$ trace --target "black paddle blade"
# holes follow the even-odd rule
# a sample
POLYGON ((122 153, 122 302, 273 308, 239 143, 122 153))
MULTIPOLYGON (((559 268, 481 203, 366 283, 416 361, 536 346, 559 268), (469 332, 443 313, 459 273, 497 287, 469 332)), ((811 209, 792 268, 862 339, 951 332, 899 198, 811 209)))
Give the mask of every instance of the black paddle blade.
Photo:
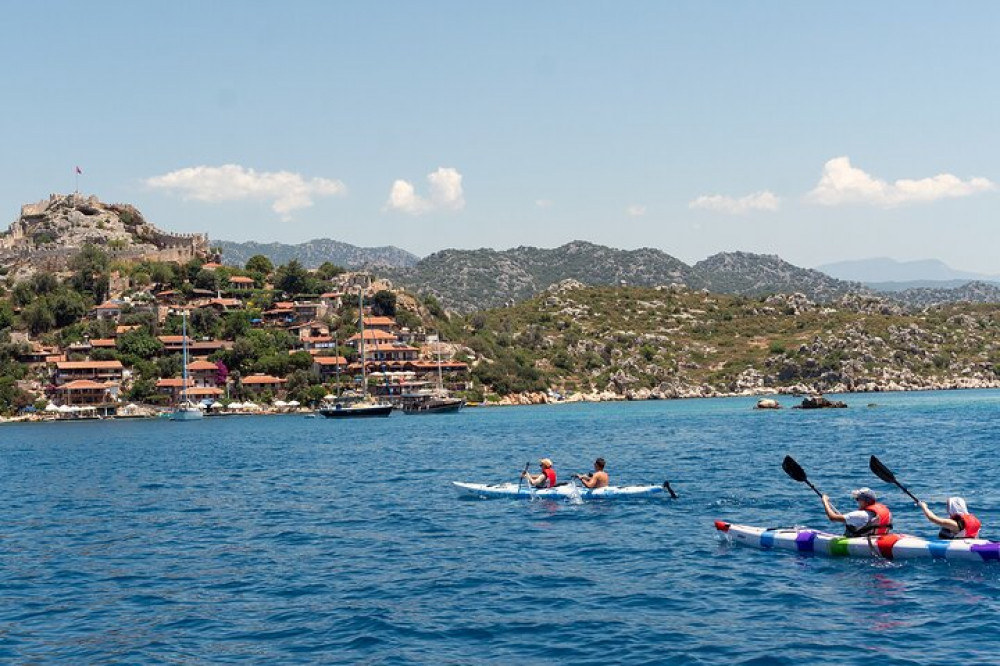
POLYGON ((803 468, 790 456, 786 455, 782 463, 782 468, 793 480, 800 482, 807 482, 807 476, 803 468))
POLYGON ((673 499, 677 499, 677 495, 670 485, 669 481, 665 480, 663 486, 669 493, 670 497, 673 499))
POLYGON ((869 465, 872 472, 882 480, 891 484, 897 484, 895 476, 876 456, 872 455, 870 458, 870 463, 869 465))

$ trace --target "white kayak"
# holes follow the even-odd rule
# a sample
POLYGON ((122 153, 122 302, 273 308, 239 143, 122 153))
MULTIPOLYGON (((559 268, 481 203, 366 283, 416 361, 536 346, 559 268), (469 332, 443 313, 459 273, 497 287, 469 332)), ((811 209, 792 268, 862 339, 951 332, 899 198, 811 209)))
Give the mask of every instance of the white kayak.
POLYGON ((534 489, 525 483, 519 484, 510 482, 499 484, 452 482, 460 496, 486 499, 501 498, 542 499, 619 499, 656 497, 668 493, 668 484, 656 485, 608 486, 592 490, 572 483, 561 484, 552 488, 534 489))
POLYGON ((957 539, 951 540, 929 539, 907 535, 891 533, 879 536, 859 537, 847 537, 807 528, 767 528, 733 524, 722 521, 715 521, 716 529, 727 536, 731 543, 764 549, 778 549, 820 555, 885 559, 889 560, 906 559, 940 559, 979 562, 1000 561, 1000 543, 982 539, 957 539))

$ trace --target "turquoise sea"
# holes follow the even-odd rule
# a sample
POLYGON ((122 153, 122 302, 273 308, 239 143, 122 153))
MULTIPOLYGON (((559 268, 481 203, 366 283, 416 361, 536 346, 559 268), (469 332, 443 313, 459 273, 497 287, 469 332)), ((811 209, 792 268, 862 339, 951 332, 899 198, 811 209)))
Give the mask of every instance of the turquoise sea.
POLYGON ((827 525, 817 496, 781 472, 782 456, 793 454, 816 485, 845 509, 850 489, 865 484, 878 490, 894 510, 897 531, 931 535, 936 531, 899 490, 880 481, 867 470, 868 455, 877 454, 914 493, 942 512, 945 496, 961 493, 985 524, 984 534, 1000 538, 999 392, 995 390, 836 396, 851 405, 847 410, 753 411, 753 398, 469 409, 459 414, 349 421, 294 416, 221 418, 189 423, 136 421, 0 426, 0 662, 7 664, 336 664, 469 664, 473 663, 782 664, 788 663, 988 664, 1000 662, 1000 565, 839 560, 726 546, 712 528, 715 519, 763 525, 827 525), (507 481, 541 456, 551 457, 563 479, 604 456, 613 482, 671 482, 680 499, 619 503, 570 503, 459 500, 449 481, 507 481))

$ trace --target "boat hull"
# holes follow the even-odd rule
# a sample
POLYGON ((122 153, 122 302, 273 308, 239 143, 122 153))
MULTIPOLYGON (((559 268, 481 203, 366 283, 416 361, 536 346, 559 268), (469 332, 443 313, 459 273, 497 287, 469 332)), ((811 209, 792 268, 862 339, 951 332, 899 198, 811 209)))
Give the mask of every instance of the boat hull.
POLYGON ((900 534, 865 537, 846 537, 807 528, 784 528, 772 529, 715 521, 716 529, 727 536, 735 544, 768 550, 773 549, 837 557, 874 558, 891 560, 910 559, 939 559, 976 562, 1000 561, 1000 543, 981 539, 962 539, 950 540, 928 539, 900 534))
POLYGON ((204 414, 199 408, 192 408, 182 409, 184 408, 173 411, 170 415, 170 420, 175 421, 192 421, 204 419, 204 414))
POLYGON ((572 484, 560 485, 554 488, 534 489, 525 484, 506 483, 502 484, 490 484, 458 482, 452 481, 453 485, 461 497, 485 499, 537 499, 570 500, 577 498, 584 500, 639 499, 661 496, 666 493, 665 487, 657 485, 611 486, 595 489, 589 489, 572 484))
POLYGON ((406 406, 403 409, 404 414, 413 415, 439 414, 446 413, 455 413, 461 410, 465 405, 464 400, 458 399, 442 399, 440 400, 433 400, 406 406))
POLYGON ((369 418, 388 417, 393 409, 392 405, 376 405, 374 406, 336 407, 322 408, 318 411, 323 417, 334 419, 359 418, 369 418))

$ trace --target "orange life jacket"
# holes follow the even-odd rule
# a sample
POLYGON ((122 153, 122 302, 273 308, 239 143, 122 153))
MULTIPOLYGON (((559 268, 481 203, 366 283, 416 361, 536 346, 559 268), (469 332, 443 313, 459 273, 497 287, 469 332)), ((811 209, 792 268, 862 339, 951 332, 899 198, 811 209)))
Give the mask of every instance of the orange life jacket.
POLYGON ((547 487, 555 487, 557 482, 556 472, 551 466, 542 470, 547 480, 547 487))
POLYGON ((853 528, 849 526, 846 531, 846 536, 886 535, 892 526, 892 518, 890 510, 883 504, 876 502, 865 507, 864 509, 870 516, 868 523, 864 526, 860 528, 853 528))
POLYGON ((939 534, 939 538, 946 539, 973 538, 977 538, 981 527, 981 522, 977 517, 972 514, 956 514, 949 517, 956 522, 960 529, 956 534, 943 527, 939 534))

